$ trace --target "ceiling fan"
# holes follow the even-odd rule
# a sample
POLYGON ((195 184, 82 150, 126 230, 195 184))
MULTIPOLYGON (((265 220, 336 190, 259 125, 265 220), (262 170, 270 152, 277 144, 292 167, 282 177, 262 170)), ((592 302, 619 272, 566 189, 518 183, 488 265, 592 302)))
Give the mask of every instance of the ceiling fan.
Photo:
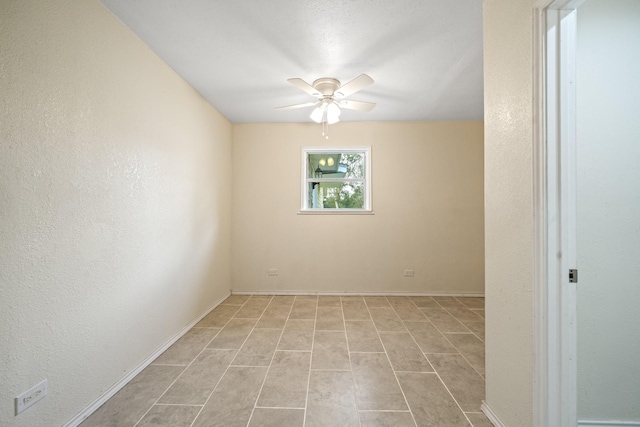
POLYGON ((333 124, 339 121, 339 117, 341 113, 341 108, 363 111, 371 111, 377 104, 369 102, 346 100, 345 97, 357 92, 374 83, 373 79, 366 74, 362 74, 342 86, 338 79, 325 77, 315 80, 311 85, 299 78, 293 78, 286 80, 306 93, 317 98, 317 101, 275 108, 279 110, 285 110, 315 106, 310 116, 312 120, 318 123, 322 123, 333 124))

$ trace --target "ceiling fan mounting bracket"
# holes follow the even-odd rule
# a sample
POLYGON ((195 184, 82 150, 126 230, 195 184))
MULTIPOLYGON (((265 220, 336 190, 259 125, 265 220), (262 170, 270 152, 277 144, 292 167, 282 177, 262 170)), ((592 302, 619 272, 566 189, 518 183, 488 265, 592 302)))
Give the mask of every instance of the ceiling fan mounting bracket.
POLYGON ((336 79, 332 78, 319 78, 313 82, 312 86, 324 97, 333 97, 334 93, 340 86, 340 81, 336 79))

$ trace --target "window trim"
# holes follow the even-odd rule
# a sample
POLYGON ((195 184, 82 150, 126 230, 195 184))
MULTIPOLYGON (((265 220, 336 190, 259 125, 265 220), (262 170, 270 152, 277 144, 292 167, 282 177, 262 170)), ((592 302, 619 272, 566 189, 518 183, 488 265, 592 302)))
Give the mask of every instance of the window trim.
MULTIPOLYGON (((371 146, 335 147, 315 147, 303 147, 301 151, 301 195, 300 210, 297 214, 346 215, 360 215, 373 214, 372 206, 371 159, 371 146), (365 206, 361 209, 345 208, 308 208, 307 190, 309 181, 308 174, 308 154, 319 154, 320 153, 364 153, 365 160, 364 167, 365 206)), ((362 182, 362 178, 318 178, 319 182, 362 182)))

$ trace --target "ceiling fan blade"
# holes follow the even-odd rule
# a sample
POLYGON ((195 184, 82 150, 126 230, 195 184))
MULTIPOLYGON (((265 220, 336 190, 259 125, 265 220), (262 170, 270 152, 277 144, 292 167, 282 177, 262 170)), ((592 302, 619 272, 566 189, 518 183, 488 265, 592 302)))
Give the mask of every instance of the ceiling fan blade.
POLYGON ((339 88, 335 93, 335 97, 346 97, 374 83, 372 78, 365 74, 360 75, 349 82, 339 88))
POLYGON ((301 108, 313 106, 319 103, 317 102, 307 102, 309 103, 298 104, 286 106, 278 107, 276 107, 276 110, 285 110, 301 108))
POLYGON ((289 82, 298 88, 313 96, 320 96, 320 93, 312 86, 300 78, 291 78, 287 80, 289 82))
POLYGON ((362 111, 371 111, 376 105, 375 103, 360 101, 346 100, 342 100, 337 103, 341 108, 362 111))

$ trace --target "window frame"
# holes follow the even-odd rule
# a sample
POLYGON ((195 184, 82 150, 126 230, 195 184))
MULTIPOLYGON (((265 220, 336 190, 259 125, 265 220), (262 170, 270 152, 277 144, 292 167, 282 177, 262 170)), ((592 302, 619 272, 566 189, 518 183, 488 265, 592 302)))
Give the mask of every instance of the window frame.
POLYGON ((301 202, 299 214, 325 214, 333 215, 356 214, 373 214, 372 206, 371 177, 371 146, 353 146, 351 147, 302 147, 302 162, 301 197, 301 202), (364 185, 364 204, 363 208, 309 208, 308 191, 308 187, 311 182, 362 182, 364 185), (308 158, 310 154, 326 154, 345 153, 362 153, 364 157, 364 178, 309 178, 309 165, 308 158))

